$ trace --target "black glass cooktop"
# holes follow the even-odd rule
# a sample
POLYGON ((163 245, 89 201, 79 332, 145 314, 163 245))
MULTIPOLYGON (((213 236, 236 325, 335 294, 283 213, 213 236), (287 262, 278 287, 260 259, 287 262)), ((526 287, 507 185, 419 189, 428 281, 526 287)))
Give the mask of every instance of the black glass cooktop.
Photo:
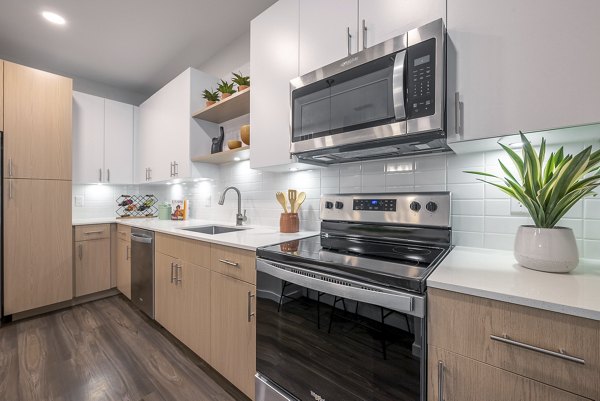
POLYGON ((261 258, 338 275, 347 278, 384 286, 403 289, 421 293, 425 291, 425 280, 448 251, 449 247, 439 246, 423 246, 406 243, 397 243, 374 241, 344 237, 327 237, 316 236, 257 249, 257 256, 261 258))

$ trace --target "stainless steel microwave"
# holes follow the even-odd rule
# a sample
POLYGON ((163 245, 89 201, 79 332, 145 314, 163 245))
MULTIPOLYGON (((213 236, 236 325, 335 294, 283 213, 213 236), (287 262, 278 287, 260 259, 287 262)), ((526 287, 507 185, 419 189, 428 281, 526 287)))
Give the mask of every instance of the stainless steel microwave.
POLYGON ((357 53, 291 81, 291 153, 307 163, 331 164, 370 159, 447 150, 445 129, 446 119, 445 107, 446 91, 446 35, 443 20, 440 19, 357 53))

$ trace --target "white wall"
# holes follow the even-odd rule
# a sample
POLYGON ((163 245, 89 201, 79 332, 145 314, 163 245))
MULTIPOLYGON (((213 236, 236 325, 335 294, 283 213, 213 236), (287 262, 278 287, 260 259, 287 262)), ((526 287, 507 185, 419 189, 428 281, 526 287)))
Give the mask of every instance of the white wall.
POLYGON ((209 58, 210 59, 196 68, 217 77, 230 80, 232 72, 241 72, 246 75, 250 75, 250 32, 249 30, 232 42, 218 53, 209 58))
POLYGON ((129 104, 139 105, 146 99, 145 95, 140 94, 107 85, 94 81, 77 77, 73 77, 73 90, 113 100, 129 104))

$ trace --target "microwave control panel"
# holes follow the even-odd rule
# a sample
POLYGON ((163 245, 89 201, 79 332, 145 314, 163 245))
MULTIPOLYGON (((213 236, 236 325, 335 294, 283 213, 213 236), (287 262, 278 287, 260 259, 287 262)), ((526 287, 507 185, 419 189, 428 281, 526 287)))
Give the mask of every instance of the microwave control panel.
POLYGON ((435 114, 435 66, 436 68, 435 50, 436 42, 434 38, 412 46, 408 48, 407 53, 407 118, 411 119, 428 116, 435 114))

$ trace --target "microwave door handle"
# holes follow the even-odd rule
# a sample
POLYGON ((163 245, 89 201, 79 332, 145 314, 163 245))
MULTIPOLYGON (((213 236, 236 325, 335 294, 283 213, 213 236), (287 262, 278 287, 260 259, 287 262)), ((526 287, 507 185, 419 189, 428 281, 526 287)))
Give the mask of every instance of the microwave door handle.
POLYGON ((397 53, 396 54, 394 64, 392 80, 392 84, 394 111, 395 117, 397 121, 406 120, 406 103, 405 78, 404 78, 406 71, 406 49, 397 53))

